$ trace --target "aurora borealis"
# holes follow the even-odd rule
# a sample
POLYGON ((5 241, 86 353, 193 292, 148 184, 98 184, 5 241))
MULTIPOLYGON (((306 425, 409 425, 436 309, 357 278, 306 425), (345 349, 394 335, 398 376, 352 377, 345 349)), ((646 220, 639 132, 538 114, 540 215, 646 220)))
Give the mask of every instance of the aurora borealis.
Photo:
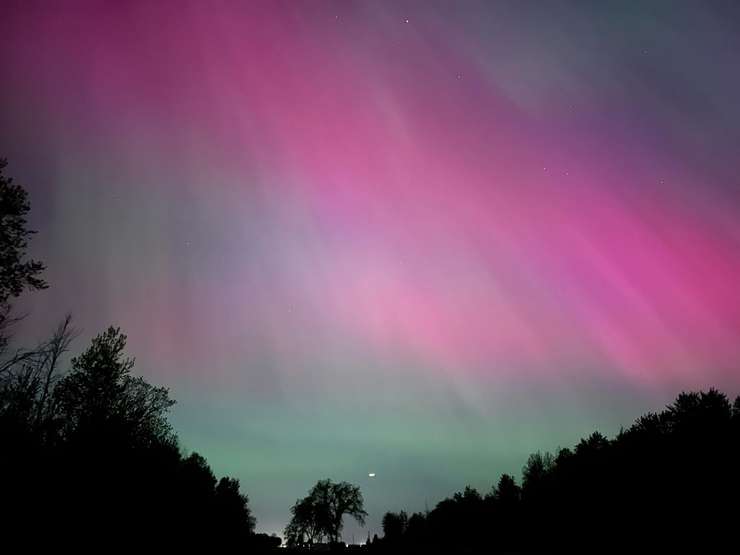
POLYGON ((185 447, 202 452, 217 471, 240 478, 263 531, 281 531, 292 503, 320 477, 348 480, 361 485, 370 515, 366 529, 347 528, 359 538, 378 531, 382 510, 421 509, 469 483, 486 491, 502 472, 518 473, 529 451, 569 444, 596 428, 610 435, 645 410, 658 409, 683 389, 717 386, 734 392, 740 385, 740 147, 740 7, 734 2, 23 2, 5 2, 0 19, 0 155, 32 195, 33 255, 47 262, 50 290, 26 297, 22 338, 39 339, 69 310, 84 333, 77 346, 112 322, 126 330, 139 373, 170 388, 178 403, 172 418, 185 447))

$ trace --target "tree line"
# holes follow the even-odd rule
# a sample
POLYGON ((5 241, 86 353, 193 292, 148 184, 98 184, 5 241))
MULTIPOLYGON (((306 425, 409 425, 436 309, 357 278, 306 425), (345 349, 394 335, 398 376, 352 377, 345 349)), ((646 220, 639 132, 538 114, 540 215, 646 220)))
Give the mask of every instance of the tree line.
POLYGON ((0 490, 1 494, 0 535, 5 546, 18 542, 26 547, 46 543, 61 546, 106 550, 143 541, 170 546, 236 546, 244 549, 261 550, 279 545, 279 539, 254 533, 255 521, 237 478, 216 477, 203 455, 183 452, 166 415, 175 402, 166 388, 153 386, 133 373, 134 361, 125 354, 126 336, 114 326, 95 337, 86 350, 66 364, 66 354, 76 333, 68 316, 48 340, 31 349, 12 348, 12 331, 19 318, 13 314, 13 302, 23 291, 45 289, 44 264, 27 256, 28 243, 35 231, 28 229, 27 218, 30 207, 26 191, 3 173, 7 163, 0 159, 0 490))
POLYGON ((371 542, 372 550, 398 552, 594 552, 676 548, 682 549, 717 550, 737 543, 740 491, 740 396, 731 403, 726 395, 714 389, 703 392, 683 392, 661 412, 645 414, 611 440, 596 431, 573 447, 532 454, 524 465, 520 485, 512 475, 504 474, 485 495, 469 487, 438 503, 431 511, 421 513, 387 512, 382 520, 384 537, 371 542))
MULTIPOLYGON (((14 324, 13 301, 25 291, 44 289, 43 264, 26 256, 32 234, 26 220, 30 207, 25 190, 4 175, 5 162, 0 160, 0 507, 0 540, 6 545, 94 548, 101 551, 126 546, 263 552, 277 549, 280 538, 255 533, 255 519, 237 478, 216 477, 203 455, 184 452, 167 418, 174 402, 166 388, 155 386, 133 373, 135 361, 125 354, 126 336, 114 326, 97 335, 83 352, 67 362, 70 345, 77 334, 68 316, 44 342, 31 349, 13 348, 11 339, 14 324)), ((485 494, 468 487, 424 512, 387 512, 382 519, 383 537, 369 539, 363 551, 477 553, 496 552, 623 551, 627 549, 672 547, 714 549, 733 543, 740 510, 740 396, 732 402, 724 393, 714 390, 682 393, 661 412, 645 414, 611 440, 596 431, 573 447, 531 454, 519 479, 504 473, 485 494)), ((355 484, 320 479, 292 508, 284 536, 289 550, 341 549, 344 519, 350 516, 363 525, 367 514, 360 489, 355 484)))

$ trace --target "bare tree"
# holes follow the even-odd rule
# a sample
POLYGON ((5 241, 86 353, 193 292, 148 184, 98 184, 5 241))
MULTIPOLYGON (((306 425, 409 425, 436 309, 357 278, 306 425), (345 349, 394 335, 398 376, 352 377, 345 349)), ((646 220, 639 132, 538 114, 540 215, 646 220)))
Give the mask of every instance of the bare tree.
POLYGON ((77 333, 71 323, 71 316, 67 315, 59 325, 50 339, 38 345, 35 349, 19 351, 0 366, 0 413, 6 420, 11 419, 18 425, 25 427, 29 431, 40 431, 47 427, 53 417, 54 409, 52 398, 52 389, 61 376, 60 365, 63 357, 77 333))

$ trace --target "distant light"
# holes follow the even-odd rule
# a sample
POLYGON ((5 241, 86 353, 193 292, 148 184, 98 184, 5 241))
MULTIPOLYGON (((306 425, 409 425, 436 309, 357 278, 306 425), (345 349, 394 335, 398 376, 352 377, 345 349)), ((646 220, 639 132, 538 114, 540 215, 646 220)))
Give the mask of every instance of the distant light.
POLYGON ((374 473, 370 473, 367 475, 371 478, 375 477, 377 475, 374 473))

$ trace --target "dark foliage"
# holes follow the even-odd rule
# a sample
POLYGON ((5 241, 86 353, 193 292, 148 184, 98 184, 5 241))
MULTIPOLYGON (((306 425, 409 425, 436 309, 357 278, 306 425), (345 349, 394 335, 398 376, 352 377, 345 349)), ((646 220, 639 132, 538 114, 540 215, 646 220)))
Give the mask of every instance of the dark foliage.
POLYGON ((11 368, 0 392, 0 426, 4 443, 0 458, 0 475, 6 512, 2 521, 8 524, 6 536, 22 537, 39 527, 39 519, 44 519, 45 538, 56 537, 55 543, 76 546, 109 545, 112 538, 124 544, 136 538, 164 544, 252 547, 255 521, 248 506, 248 498, 240 492, 238 480, 226 477, 217 480, 205 459, 196 453, 183 457, 165 415, 173 403, 166 389, 153 386, 130 373, 134 362, 123 354, 126 337, 113 327, 95 338, 87 351, 72 360, 71 370, 65 374, 57 373, 56 362, 68 345, 71 333, 68 320, 43 350, 18 368, 11 368))
POLYGON ((135 361, 125 356, 126 336, 113 327, 94 338, 89 349, 71 361, 71 368, 64 373, 62 360, 75 334, 68 317, 49 340, 34 349, 9 352, 7 331, 11 322, 11 301, 25 290, 46 288, 46 283, 39 277, 44 265, 27 257, 28 239, 33 232, 26 228, 26 216, 30 208, 25 190, 1 174, 7 163, 0 159, 0 363, 0 537, 4 546, 18 544, 28 549, 48 544, 58 548, 91 548, 108 552, 125 545, 199 546, 230 546, 263 551, 275 547, 275 541, 254 536, 255 521, 237 480, 225 477, 217 481, 205 459, 196 453, 183 457, 166 415, 173 403, 166 388, 156 387, 131 373, 135 361))
POLYGON ((737 504, 740 488, 740 396, 732 404, 724 394, 712 389, 706 392, 683 393, 662 412, 646 414, 611 441, 596 431, 572 449, 563 449, 556 455, 538 452, 531 455, 523 469, 523 480, 521 489, 511 476, 503 475, 489 494, 483 497, 470 487, 439 503, 432 511, 405 519, 405 513, 388 513, 383 520, 386 536, 370 546, 370 550, 392 552, 492 552, 633 551, 639 549, 693 548, 707 551, 733 545, 740 511, 737 504))
POLYGON ((291 509, 291 520, 285 530, 286 541, 289 547, 296 547, 311 546, 325 541, 332 545, 340 542, 344 516, 351 516, 362 525, 367 514, 363 506, 363 497, 358 487, 346 482, 335 483, 331 480, 327 479, 318 481, 305 498, 297 500, 295 504, 291 509))
POLYGON ((28 229, 26 217, 30 209, 27 192, 19 185, 3 174, 7 161, 0 158, 0 354, 7 348, 7 329, 12 322, 10 301, 27 289, 44 289, 47 285, 40 276, 45 267, 41 262, 27 258, 28 241, 35 232, 28 229))

